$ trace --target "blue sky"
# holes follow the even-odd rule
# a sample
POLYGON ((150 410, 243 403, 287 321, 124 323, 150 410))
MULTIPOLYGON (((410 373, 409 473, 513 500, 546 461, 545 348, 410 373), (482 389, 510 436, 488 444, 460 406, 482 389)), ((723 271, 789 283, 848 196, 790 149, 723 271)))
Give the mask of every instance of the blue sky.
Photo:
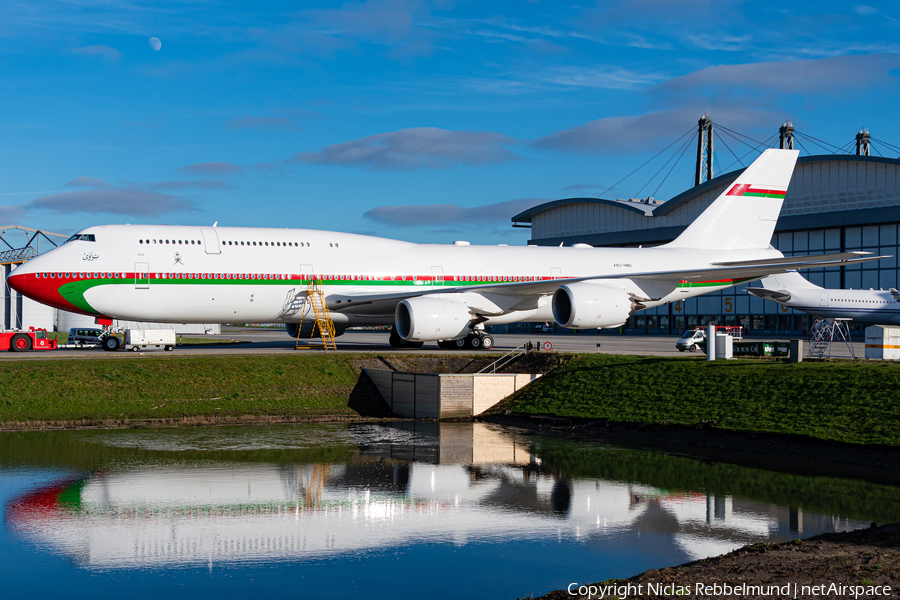
MULTIPOLYGON (((360 2, 48 1, 8 0, 0 5, 0 147, 0 224, 18 224, 65 233, 101 223, 213 224, 330 229, 426 242, 525 243, 529 231, 510 227, 510 216, 543 201, 579 196, 670 198, 692 185, 695 143, 683 137, 707 111, 715 123, 763 142, 788 118, 800 132, 841 147, 860 129, 867 126, 873 137, 899 146, 900 9, 895 3, 687 1, 640 0, 570 4, 537 1, 369 0, 360 2), (623 177, 675 141, 658 159, 610 190, 623 177), (691 146, 673 169, 675 152, 684 142, 691 146)), ((717 144, 719 169, 738 168, 731 150, 747 165, 757 153, 727 135, 717 144)), ((825 152, 803 136, 804 154, 825 152)), ((875 142, 875 150, 896 158, 894 151, 875 142)))

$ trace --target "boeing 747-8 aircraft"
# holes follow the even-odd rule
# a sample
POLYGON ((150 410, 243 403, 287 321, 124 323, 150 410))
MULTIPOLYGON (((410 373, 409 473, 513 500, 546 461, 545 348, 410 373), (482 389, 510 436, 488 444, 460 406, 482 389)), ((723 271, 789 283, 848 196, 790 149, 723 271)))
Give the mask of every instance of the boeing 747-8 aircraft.
POLYGON ((827 289, 814 285, 797 272, 793 272, 768 277, 761 280, 762 288, 747 288, 750 294, 812 315, 829 318, 847 318, 863 324, 890 325, 900 324, 900 293, 897 289, 883 290, 861 290, 827 289))
POLYGON ((72 236, 68 242, 23 264, 8 277, 9 285, 30 298, 61 309, 97 316, 101 323, 110 319, 164 322, 282 322, 292 335, 315 318, 304 299, 310 281, 321 282, 338 333, 352 325, 394 325, 390 339, 393 346, 419 345, 427 341, 454 342, 458 347, 479 348, 493 343, 483 332, 484 324, 554 320, 565 328, 612 328, 621 326, 635 311, 695 296, 771 274, 875 259, 860 252, 786 258, 769 244, 799 152, 768 149, 674 241, 655 248, 524 247, 418 244, 352 234, 292 229, 115 225, 90 227, 72 236))

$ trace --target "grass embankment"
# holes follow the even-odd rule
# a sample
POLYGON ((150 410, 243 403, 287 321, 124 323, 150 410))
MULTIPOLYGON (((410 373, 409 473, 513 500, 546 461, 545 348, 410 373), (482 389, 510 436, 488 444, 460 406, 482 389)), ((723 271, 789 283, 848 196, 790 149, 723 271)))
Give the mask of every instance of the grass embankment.
POLYGON ((0 366, 0 423, 31 421, 67 421, 121 419, 160 419, 193 416, 215 417, 255 415, 298 417, 325 415, 357 415, 347 404, 359 376, 351 355, 322 355, 306 354, 289 356, 244 356, 150 357, 133 360, 110 359, 43 361, 18 361, 0 366))
POLYGON ((755 360, 744 360, 707 362, 693 359, 603 355, 581 355, 527 387, 492 411, 605 420, 622 423, 698 425, 713 422, 716 427, 731 430, 803 435, 818 439, 856 444, 878 444, 900 447, 900 367, 882 362, 809 362, 796 364, 755 360))

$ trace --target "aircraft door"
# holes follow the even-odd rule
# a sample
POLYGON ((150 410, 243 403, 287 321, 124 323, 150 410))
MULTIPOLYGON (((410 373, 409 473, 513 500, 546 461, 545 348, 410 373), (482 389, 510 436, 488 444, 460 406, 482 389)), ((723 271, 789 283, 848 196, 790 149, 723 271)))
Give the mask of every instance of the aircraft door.
POLYGON ((433 278, 432 283, 433 286, 443 286, 444 283, 443 270, 441 266, 432 266, 432 274, 433 278))
POLYGON ((135 289, 149 289, 149 263, 135 263, 135 289))
POLYGON ((312 264, 300 264, 300 270, 301 276, 304 280, 309 278, 314 273, 312 264))
POLYGON ((829 294, 826 292, 821 292, 819 296, 819 306, 824 307, 830 306, 829 305, 829 294))
POLYGON ((216 230, 213 228, 204 228, 200 230, 204 243, 206 254, 221 254, 221 249, 216 230))

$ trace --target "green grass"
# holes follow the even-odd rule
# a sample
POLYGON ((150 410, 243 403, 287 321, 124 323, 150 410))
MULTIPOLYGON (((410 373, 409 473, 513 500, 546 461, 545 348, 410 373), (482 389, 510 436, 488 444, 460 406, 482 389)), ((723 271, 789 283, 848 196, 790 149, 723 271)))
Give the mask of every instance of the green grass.
POLYGON ((900 365, 883 362, 809 362, 797 364, 770 361, 744 360, 708 362, 694 359, 601 355, 581 355, 537 381, 493 410, 527 414, 543 414, 634 423, 676 423, 693 425, 713 420, 718 428, 802 435, 820 439, 859 444, 900 445, 900 365))
POLYGON ((35 420, 78 420, 164 418, 192 416, 232 416, 255 415, 298 416, 357 414, 346 405, 358 376, 350 355, 326 355, 305 354, 285 356, 223 356, 177 357, 151 356, 129 359, 63 360, 20 361, 0 363, 0 422, 35 420))

